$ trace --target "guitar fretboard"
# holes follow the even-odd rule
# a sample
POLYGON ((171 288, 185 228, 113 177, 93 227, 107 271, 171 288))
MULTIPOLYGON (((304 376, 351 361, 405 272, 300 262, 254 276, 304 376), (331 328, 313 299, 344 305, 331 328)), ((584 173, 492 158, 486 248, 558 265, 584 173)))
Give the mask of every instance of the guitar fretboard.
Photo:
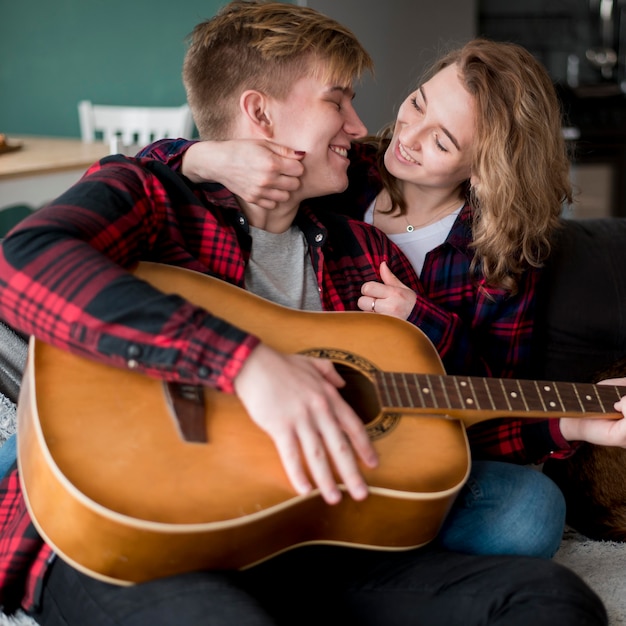
POLYGON ((388 409, 430 409, 434 411, 451 410, 512 413, 518 415, 526 413, 540 413, 566 415, 573 415, 589 413, 615 414, 614 403, 626 394, 626 387, 578 383, 473 377, 387 372, 377 372, 374 377, 378 386, 382 403, 388 409))

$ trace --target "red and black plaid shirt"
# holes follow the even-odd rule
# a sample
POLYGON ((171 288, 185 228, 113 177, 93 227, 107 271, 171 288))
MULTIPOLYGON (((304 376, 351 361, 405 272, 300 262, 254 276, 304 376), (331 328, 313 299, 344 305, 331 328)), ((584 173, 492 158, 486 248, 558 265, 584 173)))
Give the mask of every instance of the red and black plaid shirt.
MULTIPOLYGON (((183 299, 165 294, 136 279, 125 270, 141 260, 162 262, 207 273, 243 287, 245 266, 249 257, 251 244, 245 220, 232 194, 218 184, 191 185, 168 167, 153 160, 110 157, 93 166, 79 183, 14 229, 4 241, 0 256, 0 317, 19 330, 67 350, 125 369, 131 358, 144 373, 164 379, 204 385, 231 392, 235 376, 259 340, 183 299)), ((470 208, 465 208, 440 253, 428 257, 420 283, 405 257, 376 229, 341 216, 335 209, 340 196, 302 206, 296 222, 307 237, 324 310, 356 310, 362 282, 379 279, 379 264, 385 259, 396 276, 418 293, 418 301, 410 319, 427 333, 452 373, 514 374, 513 363, 524 356, 531 329, 530 316, 523 307, 534 300, 535 274, 529 273, 515 302, 496 292, 494 301, 480 297, 468 274, 467 230, 470 208)), ((26 510, 16 469, 0 483, 0 604, 8 611, 20 605, 28 610, 36 601, 52 551, 37 535, 26 510)), ((526 461, 529 441, 534 454, 543 454, 558 446, 546 428, 527 437, 520 421, 490 424, 479 442, 486 454, 511 456, 526 461)))
MULTIPOLYGON (((125 369, 130 359, 139 363, 137 370, 158 378, 211 386, 226 392, 233 391, 233 380, 259 339, 181 298, 164 294, 125 271, 139 261, 158 261, 206 273, 244 287, 244 271, 252 248, 247 223, 233 195, 219 185, 193 185, 157 161, 110 157, 93 166, 78 184, 16 228, 4 241, 0 257, 0 317, 19 330, 67 350, 125 369)), ((335 213, 313 212, 303 204, 296 220, 307 239, 324 310, 356 310, 362 282, 380 280, 379 267, 384 260, 401 280, 417 290, 419 282, 408 260, 377 230, 335 213)), ((16 470, 9 473, 0 485, 0 604, 10 609, 19 604, 26 608, 32 607, 52 552, 36 534, 25 507, 16 470)))

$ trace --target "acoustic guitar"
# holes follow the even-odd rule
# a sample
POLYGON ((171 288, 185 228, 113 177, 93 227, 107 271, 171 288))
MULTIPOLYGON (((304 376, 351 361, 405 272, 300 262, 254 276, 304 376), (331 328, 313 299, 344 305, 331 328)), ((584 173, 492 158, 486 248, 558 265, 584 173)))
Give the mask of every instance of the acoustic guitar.
POLYGON ((297 495, 286 477, 271 439, 252 422, 236 396, 209 389, 171 385, 133 371, 99 364, 32 339, 18 406, 18 451, 20 472, 28 509, 39 532, 61 557, 87 574, 109 582, 127 584, 199 569, 248 567, 281 552, 308 543, 327 543, 385 550, 403 550, 424 545, 435 538, 448 511, 468 475, 471 463, 465 427, 498 416, 541 418, 565 415, 621 417, 612 406, 626 391, 619 387, 446 375, 437 352, 423 333, 408 322, 364 312, 304 312, 281 307, 219 280, 176 267, 142 263, 135 274, 165 292, 179 294, 256 335, 278 350, 332 359, 348 383, 344 395, 363 420, 381 459, 377 469, 362 468, 370 490, 367 500, 356 502, 346 495, 338 505, 328 506, 316 491, 306 496, 297 495))

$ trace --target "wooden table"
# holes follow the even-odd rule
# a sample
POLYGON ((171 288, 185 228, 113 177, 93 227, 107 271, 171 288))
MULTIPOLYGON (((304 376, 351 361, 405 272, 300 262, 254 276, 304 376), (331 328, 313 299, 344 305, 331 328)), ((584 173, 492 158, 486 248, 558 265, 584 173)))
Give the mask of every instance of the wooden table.
POLYGON ((79 138, 67 138, 24 136, 8 137, 8 144, 22 144, 22 148, 13 152, 0 153, 0 209, 15 204, 28 204, 35 208, 56 197, 76 182, 90 165, 109 154, 109 145, 102 142, 84 143, 79 138))

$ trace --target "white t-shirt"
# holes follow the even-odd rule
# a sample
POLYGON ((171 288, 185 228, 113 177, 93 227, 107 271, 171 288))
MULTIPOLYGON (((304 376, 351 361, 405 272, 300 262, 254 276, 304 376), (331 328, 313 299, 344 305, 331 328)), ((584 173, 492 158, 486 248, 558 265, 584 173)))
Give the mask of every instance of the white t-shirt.
MULTIPOLYGON (((401 249, 413 266, 417 274, 421 276, 426 254, 445 241, 463 205, 461 205, 457 210, 436 222, 422 228, 417 228, 411 232, 407 232, 395 234, 388 234, 387 237, 401 249)), ((373 224, 375 200, 367 210, 364 217, 364 221, 369 224, 373 224)))

